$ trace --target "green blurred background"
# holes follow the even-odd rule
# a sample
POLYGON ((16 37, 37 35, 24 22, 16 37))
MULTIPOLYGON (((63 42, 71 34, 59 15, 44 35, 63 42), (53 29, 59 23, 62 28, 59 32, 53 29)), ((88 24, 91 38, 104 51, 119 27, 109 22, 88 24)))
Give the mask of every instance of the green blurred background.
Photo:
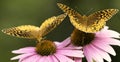
MULTIPOLYGON (((8 28, 21 25, 33 25, 40 26, 41 23, 46 19, 54 15, 58 15, 62 13, 64 13, 57 7, 56 3, 59 2, 63 3, 67 5, 68 5, 76 10, 82 14, 89 14, 94 12, 98 10, 109 8, 115 8, 120 9, 120 0, 0 0, 0 30, 6 28, 8 28)), ((16 56, 10 52, 13 50, 18 49, 24 47, 31 46, 35 46, 35 40, 31 40, 25 39, 9 36, 1 32, 0 33, 0 62, 18 62, 16 61, 10 61, 10 58, 14 56, 16 56)), ((68 37, 72 31, 73 29, 73 27, 69 21, 69 20, 68 16, 63 23, 45 37, 52 40, 56 40, 61 41, 68 37)), ((107 23, 108 27, 109 25, 111 30, 112 29, 116 31, 120 32, 120 21, 119 16, 120 18, 120 11, 118 14, 113 17, 107 23)), ((115 51, 117 52, 117 56, 114 56, 116 57, 111 56, 113 60, 112 62, 120 62, 120 47, 118 47, 114 46, 115 51)))

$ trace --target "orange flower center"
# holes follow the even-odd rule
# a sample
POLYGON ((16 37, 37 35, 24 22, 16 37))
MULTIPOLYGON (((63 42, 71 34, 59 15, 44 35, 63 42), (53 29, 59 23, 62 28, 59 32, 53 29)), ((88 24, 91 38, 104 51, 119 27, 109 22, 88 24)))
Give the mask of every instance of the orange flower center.
POLYGON ((92 39, 93 41, 95 37, 95 34, 93 33, 86 33, 79 30, 78 29, 74 29, 74 30, 71 35, 71 43, 76 46, 83 46, 88 44, 91 43, 92 39))
POLYGON ((56 46, 52 41, 48 40, 43 40, 36 45, 36 52, 39 54, 43 56, 47 56, 55 53, 56 51, 56 46))

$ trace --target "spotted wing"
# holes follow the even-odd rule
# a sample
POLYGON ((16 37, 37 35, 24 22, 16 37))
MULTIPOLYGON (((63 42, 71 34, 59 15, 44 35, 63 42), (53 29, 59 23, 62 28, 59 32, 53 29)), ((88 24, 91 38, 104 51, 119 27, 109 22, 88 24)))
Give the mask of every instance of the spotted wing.
POLYGON ((58 7, 62 10, 63 10, 63 12, 67 13, 70 19, 70 21, 74 27, 78 29, 84 31, 82 30, 86 30, 86 22, 84 21, 84 17, 79 14, 78 12, 71 8, 66 5, 59 3, 57 3, 58 7))
POLYGON ((46 21, 45 19, 45 23, 44 21, 40 27, 40 36, 45 36, 47 34, 60 24, 64 19, 67 15, 68 14, 60 14, 62 15, 54 16, 52 17, 47 19, 46 21))
POLYGON ((107 19, 108 20, 114 15, 118 12, 118 9, 107 9, 96 12, 92 14, 87 17, 88 16, 82 16, 77 12, 71 8, 66 5, 59 3, 56 4, 60 7, 58 8, 60 8, 69 15, 70 20, 74 27, 84 32, 90 33, 94 33, 98 31, 102 28, 103 28, 103 27, 106 23, 107 19))
POLYGON ((6 33, 6 34, 18 37, 24 38, 33 39, 37 37, 39 31, 39 27, 34 26, 30 25, 21 25, 23 26, 14 27, 6 29, 3 29, 2 32, 6 33))
POLYGON ((91 33, 93 33, 99 31, 105 26, 106 22, 107 21, 120 10, 116 9, 104 9, 106 10, 102 10, 94 13, 88 16, 87 21, 87 27, 86 32, 91 33))
POLYGON ((70 16, 82 16, 80 14, 68 6, 64 4, 60 3, 57 3, 58 7, 64 12, 68 14, 70 16))

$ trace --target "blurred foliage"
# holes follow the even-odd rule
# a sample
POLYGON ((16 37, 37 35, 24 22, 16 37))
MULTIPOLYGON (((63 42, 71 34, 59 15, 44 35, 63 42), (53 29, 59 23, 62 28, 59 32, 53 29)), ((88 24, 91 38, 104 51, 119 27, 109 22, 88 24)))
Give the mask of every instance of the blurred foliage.
MULTIPOLYGON (((40 26, 41 23, 46 19, 52 16, 62 14, 60 13, 64 13, 57 7, 56 3, 58 2, 63 3, 70 6, 70 7, 74 8, 74 9, 82 14, 86 14, 87 15, 92 13, 98 10, 109 8, 115 8, 120 9, 120 3, 119 5, 120 0, 0 0, 0 30, 6 28, 22 25, 31 25, 40 26)), ((0 42, 1 40, 0 47, 0 58, 1 58, 0 62, 18 62, 16 61, 10 61, 10 58, 14 56, 16 56, 10 52, 13 50, 18 49, 24 47, 31 46, 35 46, 35 40, 31 40, 18 38, 6 35, 1 32, 0 33, 0 42)), ((68 37, 72 31, 73 29, 73 27, 69 21, 69 20, 68 16, 63 23, 45 37, 52 40, 56 40, 61 41, 68 37)), ((107 22, 108 27, 109 26, 111 27, 109 28, 117 31, 120 32, 120 23, 119 19, 120 15, 120 12, 107 22)), ((112 56, 113 61, 111 62, 120 62, 119 58, 120 56, 120 47, 114 47, 116 51, 117 55, 118 56, 114 57, 112 56)))

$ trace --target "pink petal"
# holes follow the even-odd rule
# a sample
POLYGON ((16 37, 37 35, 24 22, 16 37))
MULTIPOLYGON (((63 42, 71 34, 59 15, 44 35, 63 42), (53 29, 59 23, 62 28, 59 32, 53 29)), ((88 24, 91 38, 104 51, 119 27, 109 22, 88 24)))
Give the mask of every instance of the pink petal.
MULTIPOLYGON (((44 59, 44 62, 50 62, 48 58, 46 56, 46 59, 44 59)), ((40 62, 41 62, 41 61, 40 60, 40 62)))
POLYGON ((63 55, 59 54, 55 54, 56 58, 60 61, 58 62, 75 62, 73 60, 63 55))
POLYGON ((96 60, 96 62, 98 61, 99 62, 104 62, 103 59, 94 48, 95 47, 91 44, 90 43, 90 48, 92 48, 92 51, 90 52, 93 52, 93 55, 96 60))
POLYGON ((50 56, 47 56, 48 61, 50 62, 54 62, 53 58, 51 56, 53 55, 48 55, 50 56))
POLYGON ((77 57, 84 57, 83 52, 80 50, 57 50, 57 53, 60 54, 68 56, 77 57))
POLYGON ((78 47, 74 46, 75 47, 69 46, 68 47, 60 48, 63 50, 67 50, 78 49, 76 50, 80 49, 78 50, 82 49, 82 47, 78 47))
POLYGON ((69 46, 62 48, 59 49, 63 49, 68 50, 73 49, 82 49, 82 47, 80 46, 75 46, 71 44, 69 46))
POLYGON ((28 53, 35 52, 35 47, 28 47, 24 48, 20 48, 22 49, 12 51, 12 53, 20 54, 23 53, 28 53))
POLYGON ((41 62, 54 62, 54 58, 53 60, 52 55, 48 55, 50 56, 44 56, 38 61, 41 62))
POLYGON ((111 62, 111 58, 110 58, 109 54, 99 49, 98 49, 92 45, 91 45, 94 51, 95 51, 103 58, 109 62, 111 62))
POLYGON ((111 34, 112 35, 114 35, 111 37, 120 38, 120 33, 116 32, 118 31, 111 30, 106 31, 111 34))
POLYGON ((111 30, 103 30, 105 31, 101 31, 96 33, 96 37, 109 37, 120 38, 120 34, 118 32, 111 30))
POLYGON ((92 41, 93 45, 95 43, 99 43, 109 45, 109 39, 111 38, 96 38, 92 41))
POLYGON ((59 43, 61 42, 55 41, 53 42, 57 45, 61 44, 59 43))
POLYGON ((92 43, 95 47, 107 52, 115 56, 116 54, 113 48, 109 45, 102 42, 102 40, 100 43, 100 40, 94 40, 92 43))
POLYGON ((33 55, 33 56, 26 58, 19 62, 34 62, 39 61, 37 60, 41 58, 37 55, 33 55))
POLYGON ((13 60, 24 58, 34 55, 36 54, 34 53, 27 53, 29 54, 24 54, 16 56, 10 59, 13 60))
POLYGON ((115 45, 120 46, 120 40, 110 38, 106 40, 108 41, 105 42, 107 42, 111 45, 115 45))
POLYGON ((87 60, 87 62, 92 62, 92 56, 90 52, 88 51, 88 47, 86 46, 84 46, 83 51, 85 56, 87 60))
MULTIPOLYGON (((91 56, 89 56, 91 58, 89 59, 93 61, 91 62, 93 62, 94 59, 96 62, 103 62, 103 60, 99 54, 92 48, 92 45, 88 45, 85 47, 88 52, 89 52, 91 56)), ((88 54, 84 54, 86 55, 88 54)), ((85 51, 85 50, 84 49, 84 51, 85 51)), ((87 56, 86 56, 86 57, 87 57, 87 56)))
POLYGON ((119 40, 112 38, 98 38, 93 41, 96 41, 99 43, 102 43, 110 45, 115 45, 120 46, 120 40, 119 40))
POLYGON ((57 59, 54 55, 50 57, 52 58, 50 59, 53 59, 53 62, 59 62, 59 60, 57 60, 57 59))
POLYGON ((101 31, 108 30, 110 28, 108 26, 104 26, 103 30, 102 28, 101 31))
POLYGON ((72 44, 71 44, 67 47, 72 47, 76 49, 82 49, 82 46, 75 46, 72 44))
POLYGON ((61 48, 65 47, 66 46, 70 43, 70 37, 69 37, 63 41, 58 45, 57 44, 59 50, 60 47, 61 48))
POLYGON ((82 62, 82 58, 74 58, 75 62, 82 62))
POLYGON ((49 62, 47 58, 47 56, 44 56, 40 58, 41 59, 37 61, 39 62, 49 62))
POLYGON ((38 60, 42 57, 38 55, 36 55, 35 59, 31 61, 34 62, 38 62, 38 60))

